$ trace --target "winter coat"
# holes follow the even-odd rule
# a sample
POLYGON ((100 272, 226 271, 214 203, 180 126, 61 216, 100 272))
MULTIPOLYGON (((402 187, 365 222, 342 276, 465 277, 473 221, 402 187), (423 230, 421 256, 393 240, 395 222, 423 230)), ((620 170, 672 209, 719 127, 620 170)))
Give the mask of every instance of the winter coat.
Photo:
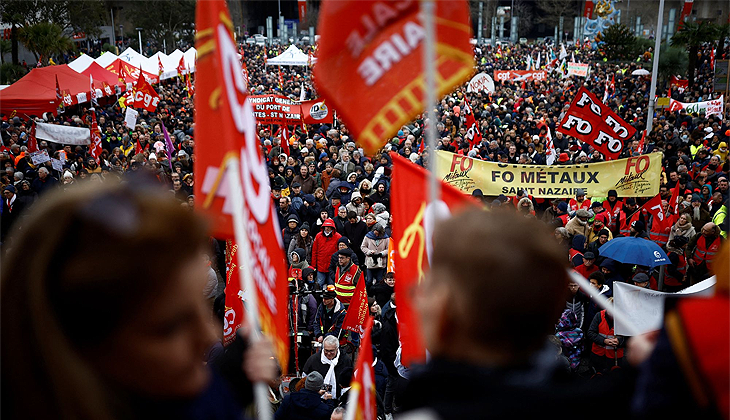
MULTIPOLYGON (((297 235, 294 235, 289 243, 287 252, 287 256, 291 264, 291 259, 290 254, 296 250, 294 249, 300 248, 297 242, 299 236, 298 232, 297 235)), ((305 253, 305 257, 304 259, 308 261, 312 259, 311 256, 312 254, 313 240, 311 240, 311 236, 308 236, 310 240, 306 242, 306 245, 304 249, 305 253)))
POLYGON ((345 224, 344 228, 344 232, 343 236, 346 236, 350 241, 353 250, 357 255, 360 261, 365 261, 365 256, 361 250, 361 246, 365 237, 368 232, 368 228, 366 224, 361 220, 353 224, 349 222, 345 224))
POLYGON ((354 253, 352 249, 348 248, 344 250, 339 250, 332 254, 328 271, 329 274, 328 277, 332 285, 336 280, 336 272, 338 265, 338 258, 340 253, 349 251, 352 252, 351 257, 351 262, 355 265, 359 266, 361 261, 358 257, 356 253, 354 253))
POLYGON ((366 257, 365 260, 365 265, 367 269, 384 268, 387 266, 387 256, 389 240, 388 236, 384 234, 378 238, 373 231, 369 231, 362 243, 361 248, 366 257))
POLYGON ((390 301, 394 288, 381 279, 381 281, 372 286, 370 290, 371 295, 375 297, 376 303, 382 308, 390 301))
POLYGON ((328 420, 334 407, 327 404, 322 399, 318 392, 305 389, 301 389, 300 391, 291 393, 285 396, 281 405, 274 415, 274 420, 328 420))
POLYGON ((317 187, 316 184, 316 180, 310 175, 303 179, 301 175, 297 175, 293 178, 292 182, 298 182, 301 186, 301 190, 302 194, 312 194, 317 187))
POLYGON ((567 309, 563 312, 556 329, 556 337, 560 340, 564 355, 568 358, 572 371, 579 366, 581 354, 583 350, 583 345, 584 334, 580 327, 580 323, 575 313, 567 309))
POLYGON ((312 248, 312 259, 311 264, 314 269, 319 272, 325 272, 329 267, 330 258, 337 250, 337 241, 342 237, 338 232, 333 232, 329 237, 325 236, 323 231, 318 233, 314 241, 312 248))
POLYGON ((365 206, 360 193, 356 191, 351 194, 350 202, 346 206, 347 211, 349 212, 351 211, 356 213, 358 217, 362 217, 365 212, 365 206), (354 200, 356 198, 361 198, 361 201, 359 205, 355 205, 354 200))
POLYGON ((580 219, 578 217, 574 217, 567 223, 565 227, 569 235, 573 236, 578 235, 582 235, 586 237, 589 235, 590 224, 586 222, 586 224, 584 225, 580 223, 580 219))

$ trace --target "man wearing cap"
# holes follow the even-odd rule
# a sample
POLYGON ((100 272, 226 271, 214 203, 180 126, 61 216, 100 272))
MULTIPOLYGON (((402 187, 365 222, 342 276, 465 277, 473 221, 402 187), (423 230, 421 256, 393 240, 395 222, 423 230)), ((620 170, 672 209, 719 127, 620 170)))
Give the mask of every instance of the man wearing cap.
POLYGON ((710 222, 705 224, 698 233, 691 238, 686 248, 685 255, 689 267, 688 274, 692 285, 711 276, 713 267, 713 262, 717 256, 721 243, 721 238, 719 228, 715 224, 710 222))
POLYGON ((633 276, 632 281, 635 286, 642 288, 649 288, 650 280, 647 274, 643 273, 644 272, 639 272, 633 276))
MULTIPOLYGON (((601 231, 605 229, 607 230, 607 221, 609 218, 608 212, 603 211, 596 214, 593 221, 592 226, 588 234, 588 243, 594 242, 598 237, 601 231)), ((609 230, 609 240, 613 238, 613 237, 609 230)), ((601 210, 603 209, 601 206, 601 210)))
POLYGON ((0 215, 0 242, 5 243, 9 232, 13 226, 22 214, 26 207, 26 203, 17 196, 16 189, 13 185, 7 185, 3 191, 2 212, 0 215))
POLYGON ((571 213, 579 209, 583 209, 588 210, 591 206, 591 201, 585 198, 585 192, 581 187, 576 190, 576 197, 572 199, 568 202, 568 206, 571 213))
POLYGON ((631 222, 630 229, 630 237, 636 237, 646 239, 650 239, 648 233, 647 235, 645 224, 640 220, 636 220, 631 222))
POLYGON ((590 226, 588 222, 590 218, 591 214, 587 210, 580 208, 575 213, 575 217, 570 220, 565 227, 567 231, 571 236, 582 235, 587 238, 589 235, 590 226))
POLYGON ((303 379, 305 382, 304 388, 297 392, 290 389, 290 393, 284 397, 281 405, 274 415, 274 420, 326 420, 330 418, 333 407, 324 402, 320 392, 323 386, 323 377, 318 371, 313 371, 303 379))
POLYGON ((583 254, 583 263, 574 268, 579 273, 584 276, 583 277, 587 279, 591 274, 598 271, 600 269, 596 266, 595 261, 596 257, 594 253, 590 251, 588 251, 583 254))
POLYGON ((346 313, 346 309, 338 299, 334 285, 327 285, 324 290, 322 301, 317 310, 315 321, 314 335, 318 342, 323 342, 324 336, 329 335, 339 336, 346 313))
POLYGON ((352 250, 347 249, 340 252, 338 258, 338 265, 335 274, 335 288, 338 298, 345 306, 347 308, 349 305, 355 290, 356 286, 359 281, 363 281, 363 274, 359 267, 352 262, 352 250))

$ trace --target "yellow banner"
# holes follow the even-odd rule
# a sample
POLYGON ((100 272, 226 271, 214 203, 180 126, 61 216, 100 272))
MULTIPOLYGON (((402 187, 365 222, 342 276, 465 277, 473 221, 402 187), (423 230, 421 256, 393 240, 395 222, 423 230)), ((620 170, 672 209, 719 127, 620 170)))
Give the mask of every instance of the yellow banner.
POLYGON ((662 166, 662 153, 655 153, 606 162, 576 165, 554 166, 506 164, 482 161, 443 151, 436 151, 436 176, 466 193, 470 193, 479 188, 485 196, 516 195, 519 189, 525 190, 528 194, 538 198, 564 198, 574 196, 577 188, 583 189, 587 196, 606 197, 609 190, 616 190, 620 197, 649 197, 657 195, 659 190, 662 166))

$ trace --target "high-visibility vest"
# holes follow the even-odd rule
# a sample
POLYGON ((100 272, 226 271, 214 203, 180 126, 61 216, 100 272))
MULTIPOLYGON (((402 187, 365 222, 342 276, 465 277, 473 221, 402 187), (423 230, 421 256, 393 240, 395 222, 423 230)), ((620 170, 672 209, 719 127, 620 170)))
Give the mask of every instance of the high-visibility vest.
MULTIPOLYGON (((603 346, 593 342, 592 347, 592 353, 598 356, 603 356, 612 359, 616 356, 621 359, 624 355, 624 349, 618 347, 618 351, 613 348, 606 348, 606 346, 603 346)), ((606 311, 604 310, 600 312, 601 320, 598 331, 600 335, 601 334, 607 336, 614 336, 614 328, 610 328, 605 315, 606 311)))
POLYGON ((692 257, 695 265, 699 265, 705 260, 708 270, 712 270, 712 263, 715 258, 720 247, 720 237, 715 238, 711 244, 707 244, 705 236, 702 235, 698 240, 692 257))
POLYGON ((610 216, 607 228, 615 233, 619 217, 620 212, 623 206, 623 202, 618 200, 616 202, 612 209, 609 202, 610 201, 606 200, 602 203, 604 208, 610 216))
MULTIPOLYGON (((682 274, 683 278, 686 273, 687 264, 686 261, 686 257, 682 254, 677 253, 678 261, 676 269, 682 274)), ((664 283, 669 286, 677 287, 682 285, 682 277, 678 279, 671 275, 667 271, 666 276, 664 283)))
MULTIPOLYGON (((626 237, 631 236, 630 231, 631 226, 629 222, 636 212, 632 213, 631 215, 627 215, 622 209, 619 214, 619 234, 626 237)), ((637 210, 637 212, 641 210, 637 210)))
POLYGON ((649 234, 650 239, 662 247, 668 243, 669 233, 675 221, 674 215, 665 215, 664 219, 660 220, 656 217, 653 218, 652 225, 649 234))
POLYGON ((339 300, 345 305, 349 305, 361 273, 360 269, 355 264, 351 264, 350 268, 346 272, 341 272, 341 267, 337 266, 336 274, 335 289, 339 300))
POLYGON ((563 224, 563 226, 564 228, 567 224, 570 218, 569 214, 566 213, 566 214, 558 216, 557 218, 561 220, 563 224))
POLYGON ((572 211, 577 211, 578 209, 582 209, 589 210, 591 205, 591 200, 586 198, 585 198, 583 202, 579 204, 577 200, 574 198, 570 200, 569 199, 568 206, 569 210, 572 211))

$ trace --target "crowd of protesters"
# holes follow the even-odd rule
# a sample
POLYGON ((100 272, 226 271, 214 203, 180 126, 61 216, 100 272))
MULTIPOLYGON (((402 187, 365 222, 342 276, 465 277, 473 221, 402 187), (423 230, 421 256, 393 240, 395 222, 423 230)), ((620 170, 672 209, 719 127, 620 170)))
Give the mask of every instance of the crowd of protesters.
MULTIPOLYGON (((589 146, 554 130, 581 85, 603 98, 607 80, 616 80, 606 104, 638 131, 634 138, 627 140, 621 157, 657 151, 664 153, 661 198, 666 221, 655 220, 645 211, 631 224, 632 217, 649 198, 620 197, 612 191, 605 197, 587 197, 579 191, 575 197, 551 200, 526 195, 489 197, 474 191, 488 213, 512 212, 543 221, 553 232, 566 261, 596 287, 595 293, 611 298, 614 281, 675 292, 711 276, 714 254, 728 233, 730 106, 726 102, 723 114, 708 117, 658 109, 642 150, 637 150, 646 123, 650 78, 633 76, 632 71, 645 65, 650 52, 628 64, 603 63, 591 50, 568 46, 568 53, 592 66, 588 78, 566 77, 557 69, 549 71, 547 80, 523 82, 495 82, 495 92, 467 93, 464 85, 440 101, 437 108, 438 148, 487 161, 545 165, 546 133, 550 130, 559 157, 555 164, 602 162, 603 156, 589 146), (666 250, 671 262, 661 280, 657 269, 623 264, 601 256, 600 246, 619 236, 635 236, 654 241, 666 250), (474 146, 465 139, 464 100, 467 96, 484 141, 474 146), (681 191, 677 214, 669 203, 674 189, 681 191)), ((297 299, 296 316, 291 317, 292 334, 305 337, 288 371, 303 372, 307 378, 290 383, 291 395, 272 397, 279 406, 276 418, 323 418, 341 416, 348 390, 359 336, 340 329, 357 282, 366 281, 371 315, 376 319, 373 335, 379 413, 387 417, 399 411, 410 373, 401 363, 394 286, 398 275, 388 271, 388 246, 391 233, 390 185, 392 160, 388 152, 397 153, 418 165, 427 166, 431 150, 422 147, 424 118, 403 126, 376 156, 366 156, 344 124, 288 127, 289 138, 282 138, 278 125, 259 125, 258 137, 269 168, 271 187, 287 259, 291 295, 297 299), (288 155, 281 143, 288 142, 288 155)), ((193 99, 182 81, 176 79, 154 86, 162 100, 156 112, 141 111, 137 127, 129 131, 124 124, 124 110, 114 98, 102 99, 95 109, 77 105, 56 116, 43 116, 47 122, 80 127, 89 127, 91 111, 96 113, 104 148, 99 162, 89 156, 88 147, 61 145, 38 139, 38 148, 63 161, 63 171, 55 171, 50 164, 34 165, 27 149, 32 119, 27 116, 3 116, 0 153, 0 183, 3 193, 0 235, 4 249, 13 248, 12 229, 26 229, 23 218, 50 192, 84 182, 150 182, 162 184, 182 206, 191 210, 196 206, 193 194, 196 137, 209 134, 195 132, 193 99), (166 150, 161 125, 169 131, 175 150, 166 150)), ((568 286, 564 313, 555 322, 555 335, 551 338, 567 376, 586 378, 608 373, 614 366, 626 366, 626 339, 613 334, 613 318, 573 283, 568 286)), ((267 68, 263 61, 284 49, 243 45, 251 94, 280 94, 294 99, 318 97, 310 69, 297 67, 267 68)), ((500 56, 493 47, 475 48, 477 72, 524 69, 528 55, 550 57, 548 45, 518 45, 504 48, 500 56)), ((671 97, 686 103, 719 98, 713 92, 709 47, 700 49, 695 86, 682 92, 672 88, 671 97)), ((204 294, 220 309, 225 275, 223 244, 212 239, 209 254, 211 278, 204 294)))

